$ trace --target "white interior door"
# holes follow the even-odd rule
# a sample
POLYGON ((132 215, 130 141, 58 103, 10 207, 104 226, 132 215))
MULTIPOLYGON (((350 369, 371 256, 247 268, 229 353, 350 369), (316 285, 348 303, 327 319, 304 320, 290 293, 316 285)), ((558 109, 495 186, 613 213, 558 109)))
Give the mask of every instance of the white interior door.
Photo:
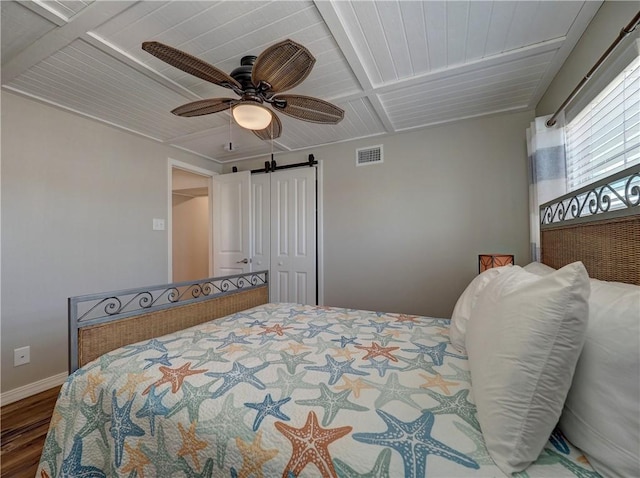
POLYGON ((214 276, 223 276, 247 272, 251 271, 250 256, 251 186, 251 178, 250 171, 245 171, 229 174, 213 176, 213 214, 214 232, 213 236, 214 276))
POLYGON ((271 234, 270 301, 275 302, 294 302, 302 304, 317 304, 316 284, 317 250, 316 239, 316 168, 307 167, 279 171, 269 174, 271 194, 271 234))
POLYGON ((270 219, 271 215, 270 178, 271 174, 254 174, 251 178, 251 255, 252 271, 268 270, 270 267, 270 242, 271 228, 270 219))

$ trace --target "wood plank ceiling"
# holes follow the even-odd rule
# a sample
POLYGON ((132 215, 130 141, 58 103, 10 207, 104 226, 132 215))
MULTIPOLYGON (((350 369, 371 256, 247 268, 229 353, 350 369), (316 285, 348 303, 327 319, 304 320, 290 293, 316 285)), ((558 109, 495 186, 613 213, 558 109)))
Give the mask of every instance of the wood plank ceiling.
POLYGON ((223 163, 263 155, 272 151, 292 151, 324 144, 403 131, 456 120, 534 107, 602 3, 589 1, 302 1, 39 1, 1 1, 2 88, 13 91, 223 163), (310 76, 291 92, 314 96, 333 102, 345 110, 345 119, 336 126, 318 125, 280 115, 284 133, 272 145, 231 123, 227 112, 193 118, 174 117, 169 111, 186 102, 217 96, 233 96, 232 92, 177 70, 141 50, 141 42, 154 39, 183 50, 230 73, 245 54, 257 55, 270 45, 288 37, 306 46, 318 60, 310 76), (228 152, 230 134, 235 148, 228 152))

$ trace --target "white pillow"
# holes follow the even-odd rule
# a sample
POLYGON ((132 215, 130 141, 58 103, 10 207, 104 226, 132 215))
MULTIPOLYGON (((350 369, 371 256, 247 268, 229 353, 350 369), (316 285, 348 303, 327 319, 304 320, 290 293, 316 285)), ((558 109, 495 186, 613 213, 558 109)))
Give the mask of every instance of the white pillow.
POLYGON ((473 279, 458 299, 453 311, 450 323, 449 335, 451 344, 460 352, 466 353, 465 346, 465 337, 467 326, 467 322, 470 316, 472 310, 475 305, 478 295, 490 281, 512 266, 508 266, 488 269, 477 276, 473 279))
POLYGON ((626 284, 607 282, 592 279, 589 306, 589 322, 585 344, 577 365, 573 383, 568 395, 560 422, 560 428, 569 440, 583 451, 596 471, 607 477, 640 477, 640 287, 626 284))
POLYGON ((531 262, 522 268, 528 272, 541 276, 546 275, 552 272, 557 270, 549 266, 539 262, 531 262))
POLYGON ((499 468, 508 475, 523 470, 537 459, 559 419, 577 361, 584 342, 588 316, 589 277, 582 263, 575 262, 545 276, 537 276, 515 266, 492 280, 479 295, 468 324, 466 342, 472 386, 477 409, 477 416, 488 451, 499 468))

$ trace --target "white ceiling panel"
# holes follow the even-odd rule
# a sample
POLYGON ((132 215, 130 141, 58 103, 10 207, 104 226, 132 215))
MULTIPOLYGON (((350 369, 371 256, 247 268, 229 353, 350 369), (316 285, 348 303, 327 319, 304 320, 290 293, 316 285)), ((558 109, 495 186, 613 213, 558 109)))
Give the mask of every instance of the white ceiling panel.
POLYGON ((94 48, 81 40, 77 40, 70 45, 32 68, 8 85, 15 90, 23 91, 38 98, 46 98, 56 104, 65 106, 72 110, 103 119, 107 122, 121 125, 123 128, 162 140, 196 131, 204 126, 209 127, 224 124, 222 118, 215 116, 209 116, 205 118, 180 118, 171 114, 170 110, 185 102, 184 98, 152 81, 148 81, 148 77, 128 68, 110 56, 94 48))
MULTIPOLYGON (((229 125, 207 130, 181 138, 176 138, 172 140, 172 144, 191 152, 205 156, 213 156, 220 161, 228 161, 259 156, 269 156, 272 150, 272 143, 262 141, 252 133, 235 125, 231 126, 231 138, 229 132, 229 125), (229 143, 233 144, 233 149, 229 151, 229 143)), ((285 150, 278 141, 274 141, 273 148, 274 153, 280 152, 285 150)))
POLYGON ((383 134, 503 111, 533 108, 601 5, 600 1, 472 1, 356 0, 244 1, 226 0, 134 1, 7 1, 2 1, 2 87, 221 162, 232 161, 270 154, 272 145, 234 124, 232 131, 234 149, 229 151, 229 114, 221 113, 191 118, 176 117, 169 112, 182 104, 209 97, 237 97, 235 92, 200 79, 167 64, 141 49, 142 41, 159 41, 195 56, 229 74, 238 66, 243 55, 259 55, 269 46, 288 38, 305 45, 317 61, 308 77, 288 93, 311 96, 330 101, 345 110, 344 119, 337 125, 312 124, 280 114, 284 130, 273 146, 275 152, 304 149, 323 144, 383 134))
POLYGON ((1 33, 1 60, 3 65, 25 48, 48 32, 56 28, 56 24, 50 21, 16 2, 12 2, 2 1, 0 5, 1 33))

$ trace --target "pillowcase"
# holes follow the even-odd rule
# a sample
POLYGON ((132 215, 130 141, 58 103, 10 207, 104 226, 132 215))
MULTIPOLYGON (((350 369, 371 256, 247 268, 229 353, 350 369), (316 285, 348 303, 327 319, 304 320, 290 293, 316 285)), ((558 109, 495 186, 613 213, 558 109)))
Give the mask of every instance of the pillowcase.
POLYGON ((451 344, 460 352, 466 353, 465 344, 465 337, 467 326, 467 322, 479 294, 489 282, 503 272, 513 266, 509 266, 487 269, 474 278, 467 287, 459 298, 454 308, 450 322, 449 335, 451 344))
POLYGON ((555 271, 556 269, 542 263, 538 262, 531 262, 522 268, 528 272, 541 276, 547 275, 555 271))
POLYGON ((466 342, 473 393, 477 409, 477 416, 487 449, 498 467, 508 475, 523 470, 537 459, 559 419, 585 337, 588 317, 589 277, 582 263, 577 261, 545 276, 538 276, 515 266, 492 280, 479 295, 468 323, 466 342))
POLYGON ((589 323, 584 347, 576 368, 573 384, 568 394, 559 426, 567 438, 584 452, 594 469, 606 477, 640 477, 640 286, 601 281, 592 279, 589 306, 589 323))

